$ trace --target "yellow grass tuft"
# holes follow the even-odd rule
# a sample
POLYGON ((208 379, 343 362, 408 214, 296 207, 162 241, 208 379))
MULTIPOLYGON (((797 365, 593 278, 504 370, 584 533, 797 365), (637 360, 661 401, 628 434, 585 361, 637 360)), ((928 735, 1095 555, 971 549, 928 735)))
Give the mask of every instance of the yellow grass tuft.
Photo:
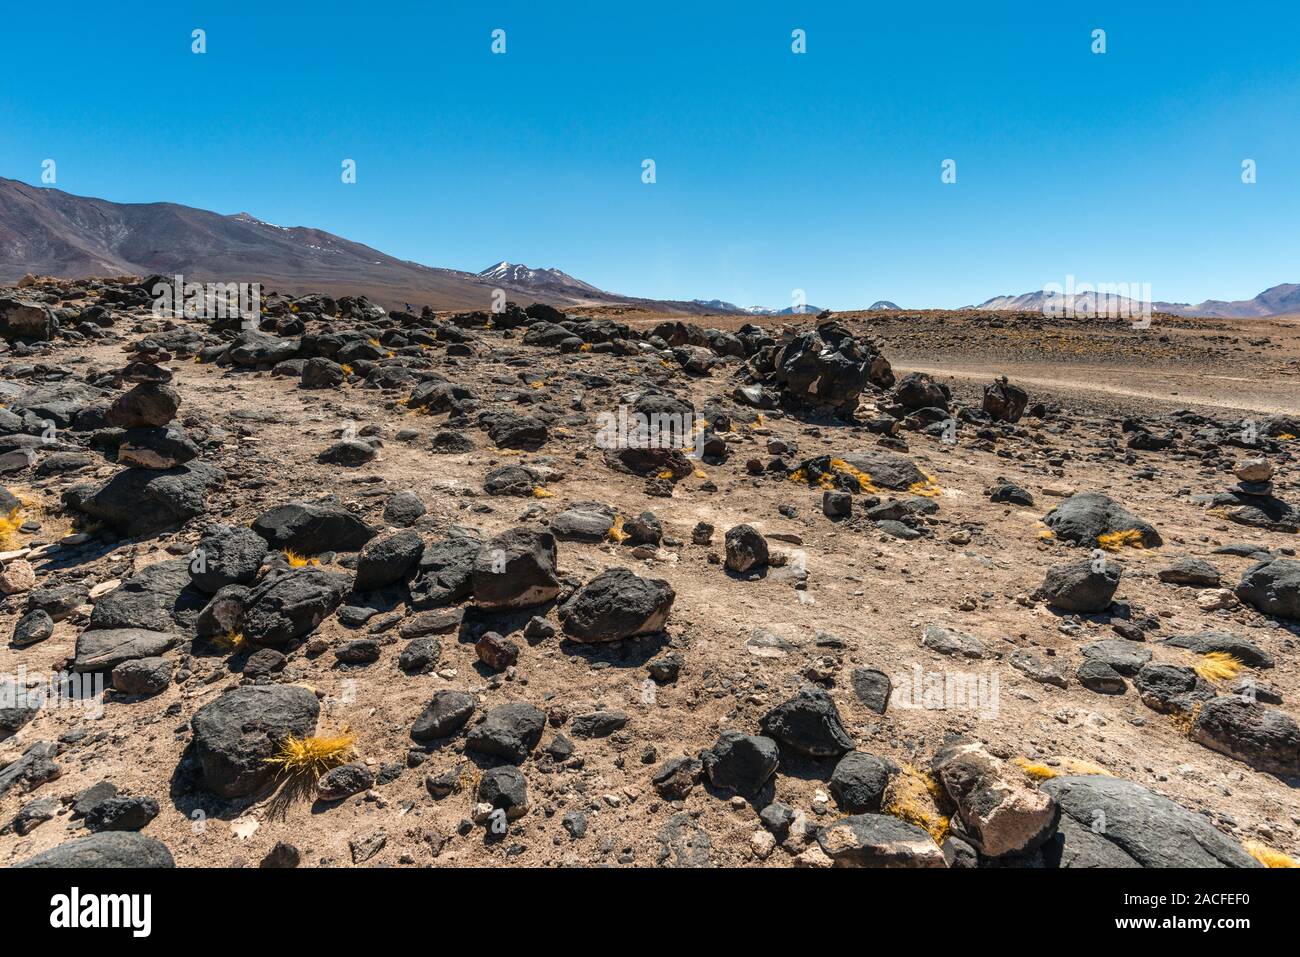
POLYGON ((942 813, 939 804, 941 793, 940 787, 932 776, 909 765, 903 765, 899 773, 891 779, 882 810, 925 830, 936 843, 941 843, 948 834, 951 819, 942 813))
POLYGON ((238 652, 247 646, 247 640, 242 632, 231 629, 213 639, 213 644, 220 650, 231 653, 238 652))
POLYGON ((1205 680, 1213 683, 1217 683, 1234 678, 1239 674, 1244 663, 1229 653, 1216 651, 1203 655, 1195 668, 1196 673, 1205 680))
POLYGON ((1246 851, 1267 868, 1295 868, 1300 867, 1300 862, 1286 854, 1256 841, 1247 841, 1243 845, 1246 851))
POLYGON ((355 373, 353 367, 349 364, 342 364, 341 367, 344 372, 346 376, 351 376, 355 373))
POLYGON ((624 520, 622 515, 616 515, 610 528, 606 534, 609 539, 616 543, 621 543, 631 536, 623 530, 624 520))
POLYGON ((913 483, 909 486, 908 490, 912 495, 927 497, 938 497, 942 495, 942 489, 930 475, 926 474, 923 480, 913 483))
POLYGON ((592 343, 583 343, 579 348, 578 352, 592 352, 592 343))
POLYGON ((289 737, 275 756, 265 759, 269 763, 277 765, 279 773, 286 776, 310 775, 316 778, 329 769, 346 763, 353 755, 356 736, 344 727, 338 735, 328 736, 289 737))
POLYGON ((1018 757, 1012 761, 1017 766, 1029 777, 1034 780, 1047 780, 1058 776, 1059 772, 1055 769, 1045 764, 1032 762, 1022 757, 1018 757))
POLYGON ((1140 549, 1144 547, 1142 540, 1142 533, 1136 529, 1129 529, 1116 532, 1106 533, 1098 536, 1097 543, 1099 547, 1106 551, 1117 552, 1124 546, 1140 549))
POLYGON ((310 558, 299 554, 290 549, 284 549, 283 554, 291 568, 300 568, 310 566, 319 566, 320 562, 315 558, 310 558))

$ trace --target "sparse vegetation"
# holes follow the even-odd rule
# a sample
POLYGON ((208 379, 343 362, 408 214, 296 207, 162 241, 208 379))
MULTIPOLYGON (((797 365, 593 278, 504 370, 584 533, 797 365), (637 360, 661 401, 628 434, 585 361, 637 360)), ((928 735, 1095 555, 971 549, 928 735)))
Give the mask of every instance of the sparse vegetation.
POLYGON ((289 777, 309 776, 316 779, 326 771, 347 762, 353 755, 356 736, 345 727, 336 735, 328 736, 291 737, 286 740, 277 754, 265 760, 277 767, 278 774, 289 777))
POLYGON ((1229 653, 1215 651, 1203 655, 1195 667, 1196 673, 1203 679, 1212 683, 1219 683, 1236 677, 1242 669, 1243 663, 1229 653))

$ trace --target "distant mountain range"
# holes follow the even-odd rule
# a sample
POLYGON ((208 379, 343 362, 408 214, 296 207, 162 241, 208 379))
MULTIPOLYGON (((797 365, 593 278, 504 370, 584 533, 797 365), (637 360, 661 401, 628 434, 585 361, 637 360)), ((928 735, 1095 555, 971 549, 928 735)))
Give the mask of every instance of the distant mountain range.
POLYGON ((427 266, 397 258, 318 229, 273 225, 246 213, 226 215, 171 203, 121 204, 0 178, 0 283, 13 282, 28 274, 68 277, 179 274, 196 281, 259 282, 269 289, 295 294, 317 291, 333 294, 363 294, 391 308, 427 304, 441 310, 485 310, 491 308, 498 289, 521 304, 539 301, 562 307, 621 305, 671 312, 700 313, 707 311, 692 303, 628 297, 606 292, 555 269, 535 269, 502 261, 478 273, 427 266))
MULTIPOLYGON (((1261 318, 1300 313, 1300 284, 1290 283, 1271 287, 1252 299, 1232 301, 1210 300, 1197 304, 1176 303, 1157 301, 1151 303, 1151 311, 1176 315, 1218 318, 1261 318)), ((1076 315, 1087 311, 1095 315, 1117 313, 1128 316, 1139 314, 1141 304, 1134 299, 1089 293, 1066 296, 1060 293, 1038 291, 1015 296, 999 296, 967 308, 980 310, 1041 312, 1051 307, 1071 309, 1076 315)))
MULTIPOLYGON (((171 203, 119 204, 0 178, 0 283, 14 282, 29 273, 67 277, 181 274, 192 280, 255 282, 286 293, 364 294, 389 307, 430 305, 439 310, 486 310, 501 291, 517 302, 539 301, 562 307, 623 306, 679 313, 766 316, 816 315, 824 310, 817 306, 774 308, 738 305, 718 299, 658 300, 607 292, 555 268, 537 268, 501 261, 477 273, 429 266, 397 258, 315 228, 274 226, 247 213, 227 215, 171 203)), ((1228 302, 1213 300, 1197 304, 1154 302, 1153 310, 1187 316, 1251 318, 1300 313, 1300 283, 1274 286, 1250 300, 1228 302)), ((998 296, 970 309, 1041 311, 1052 294, 1041 291, 1017 296, 998 296)), ((1075 310, 1098 307, 1097 299, 1075 297, 1075 310)), ((900 308, 884 299, 869 306, 870 311, 900 308)))
POLYGON ((704 300, 697 299, 691 301, 696 305, 713 312, 730 313, 737 313, 760 316, 808 315, 815 316, 824 310, 820 307, 809 305, 798 307, 792 306, 778 309, 759 306, 742 307, 720 299, 704 300))

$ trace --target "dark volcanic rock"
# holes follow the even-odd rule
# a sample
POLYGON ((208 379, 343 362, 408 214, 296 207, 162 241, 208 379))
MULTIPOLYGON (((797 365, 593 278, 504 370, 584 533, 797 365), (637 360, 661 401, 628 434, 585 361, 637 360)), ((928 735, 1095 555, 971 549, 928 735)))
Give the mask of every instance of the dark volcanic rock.
POLYGON ((1044 517, 1043 521, 1058 539, 1091 548, 1108 543, 1102 536, 1113 536, 1131 532, 1135 542, 1146 548, 1161 546, 1164 542, 1154 526, 1132 514, 1107 495, 1097 492, 1083 492, 1066 499, 1044 517))
POLYGON ((1300 561, 1282 558, 1275 558, 1254 564, 1246 570, 1236 590, 1236 594, 1241 600, 1267 615, 1281 619, 1300 620, 1300 561))
POLYGON ((471 594, 474 563, 483 547, 482 541, 465 536, 454 535, 444 540, 427 543, 416 566, 415 574, 409 586, 414 609, 426 609, 461 602, 471 594))
POLYGON ((275 775, 274 766, 268 762, 290 737, 305 737, 314 733, 319 712, 316 696, 306 688, 288 685, 242 686, 231 690, 200 708, 192 719, 193 745, 202 769, 206 786, 221 797, 231 798, 252 794, 270 782, 275 775))
POLYGON ((126 661, 116 666, 112 671, 111 677, 113 688, 124 695, 151 695, 165 690, 170 684, 173 668, 171 661, 163 657, 149 657, 126 661))
POLYGON ((22 868, 55 868, 72 870, 114 868, 174 868, 174 860, 165 845, 154 839, 133 832, 109 831, 73 840, 41 853, 16 866, 22 868))
POLYGON ((207 510, 207 494, 215 486, 225 481, 225 472, 206 462, 196 461, 172 469, 157 471, 141 469, 125 469, 97 486, 77 486, 63 493, 63 501, 68 507, 87 514, 129 537, 147 537, 178 527, 207 510))
POLYGON ((1056 835, 1043 847, 1043 855, 1051 867, 1146 867, 1150 868, 1257 867, 1261 865, 1242 848, 1216 828, 1207 817, 1191 811, 1137 783, 1103 775, 1057 777, 1042 783, 1041 788, 1057 801, 1061 814, 1056 835))
POLYGON ((1283 776, 1300 775, 1300 727, 1291 717, 1280 711, 1235 695, 1217 697, 1204 703, 1197 714, 1191 733, 1193 740, 1261 770, 1283 776))
POLYGON ((355 590, 361 592, 379 589, 401 580, 420 560, 424 551, 424 543, 419 534, 411 530, 405 530, 388 536, 373 538, 362 548, 356 566, 355 590))
POLYGON ((879 812, 884 794, 890 778, 900 769, 891 761, 858 751, 850 751, 841 758, 832 774, 829 784, 831 793, 840 808, 850 814, 879 812))
POLYGON ((756 795, 776 772, 779 762, 779 752, 775 741, 767 737, 746 735, 738 731, 728 730, 722 733, 712 748, 703 752, 701 756, 704 771, 714 787, 748 796, 756 795))
POLYGON ((764 733, 795 751, 816 757, 835 757, 853 749, 853 742, 844 728, 835 704, 827 692, 820 688, 804 687, 793 697, 771 709, 759 721, 764 733))
POLYGON ((1116 561, 1097 558, 1080 560, 1054 565, 1049 568, 1038 594, 1051 606, 1065 611, 1083 613, 1098 613, 1109 607, 1122 576, 1122 565, 1116 561))
POLYGON ((341 604, 352 586, 349 577, 313 566, 307 566, 265 579, 249 591, 240 629, 251 644, 281 647, 310 633, 341 604))
POLYGON ((582 587, 559 608, 559 616, 567 635, 581 642, 603 642, 662 631, 666 625, 676 593, 666 581, 639 577, 624 568, 612 568, 604 571, 582 587))
POLYGON ((430 702, 421 713, 412 727, 411 737, 418 741, 427 741, 447 737, 456 733, 468 722, 476 707, 476 698, 468 693, 449 689, 444 689, 434 693, 430 702))
POLYGON ((1019 421, 1028 403, 1028 393, 1018 386, 1009 383, 1007 378, 1003 376, 984 388, 982 410, 995 420, 1014 423, 1019 421))
POLYGON ((552 533, 526 528, 515 528, 496 536, 484 544, 474 563, 472 577, 472 589, 476 605, 481 608, 500 611, 530 607, 551 601, 559 595, 560 585, 556 572, 556 544, 552 533))
POLYGON ((471 729, 466 740, 466 749, 498 757, 515 764, 521 763, 539 743, 545 724, 545 713, 526 703, 517 702, 499 706, 486 713, 485 719, 471 729))
POLYGON ((1220 652, 1232 655, 1247 666, 1266 669, 1274 666, 1273 658, 1249 640, 1230 633, 1211 630, 1207 630, 1189 635, 1175 636, 1165 639, 1163 643, 1175 647, 1184 648, 1203 655, 1213 652, 1220 652))
POLYGON ((305 556, 316 555, 328 551, 353 551, 361 549, 377 532, 350 512, 336 498, 328 497, 311 501, 294 502, 275 507, 259 516, 251 527, 275 549, 288 550, 305 556))
POLYGON ((741 574, 766 566, 771 558, 766 538, 757 529, 747 524, 741 524, 733 527, 727 531, 725 539, 726 566, 731 570, 741 574))
POLYGON ((144 796, 128 797, 114 796, 95 804, 85 815, 85 826, 93 832, 122 832, 139 831, 158 815, 160 807, 156 799, 144 796))
POLYGON ((893 385, 893 374, 888 362, 868 340, 854 338, 839 322, 830 322, 796 336, 773 355, 773 383, 787 401, 796 406, 815 408, 828 408, 841 418, 851 418, 857 407, 861 393, 870 385, 887 388, 893 385))
POLYGON ((79 673, 110 672, 125 661, 159 656, 177 642, 177 636, 169 632, 157 632, 136 628, 118 628, 114 629, 92 629, 84 631, 77 637, 74 664, 74 670, 79 673))
POLYGON ((925 830, 891 815, 867 813, 843 818, 821 829, 817 835, 818 846, 838 867, 946 867, 946 861, 940 848, 925 830))
POLYGON ((194 586, 207 594, 214 594, 221 588, 231 584, 249 585, 253 581, 269 548, 265 539, 251 529, 242 527, 218 526, 197 544, 188 567, 194 586))

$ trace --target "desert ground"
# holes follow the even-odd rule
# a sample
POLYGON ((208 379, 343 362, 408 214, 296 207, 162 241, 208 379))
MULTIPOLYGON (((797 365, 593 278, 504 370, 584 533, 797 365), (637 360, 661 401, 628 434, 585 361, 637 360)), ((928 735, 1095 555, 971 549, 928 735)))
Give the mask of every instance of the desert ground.
MULTIPOLYGON (((6 443, 4 486, 20 502, 5 547, 0 632, 26 635, 0 648, 0 674, 30 683, 83 662, 97 607, 134 582, 158 618, 127 625, 171 636, 144 656, 154 684, 143 694, 109 688, 97 719, 76 707, 42 707, 0 740, 0 864, 15 865, 92 834, 122 829, 161 842, 178 866, 650 866, 819 867, 859 862, 967 866, 1085 866, 1067 797, 1043 798, 1052 782, 1117 778, 1169 799, 1225 842, 1219 862, 1252 863, 1242 845, 1300 855, 1300 757, 1293 732, 1300 682, 1295 621, 1238 597, 1238 582, 1261 561, 1294 557, 1294 528, 1234 522, 1231 508, 1199 499, 1234 488, 1243 462, 1266 460, 1273 498, 1300 505, 1300 475, 1287 418, 1300 415, 1300 322, 1156 318, 1147 330, 1122 322, 963 312, 844 313, 829 317, 891 364, 894 387, 865 384, 852 417, 837 417, 751 369, 754 357, 712 349, 703 328, 744 334, 748 320, 603 308, 506 324, 438 315, 328 314, 318 303, 270 301, 259 332, 153 315, 137 301, 103 296, 125 283, 43 282, 0 294, 47 305, 61 327, 50 339, 14 338, 1 360, 7 436, 41 437, 52 387, 80 384, 51 437, 6 443), (146 568, 191 557, 217 525, 248 528, 274 507, 328 495, 375 531, 375 542, 410 529, 426 547, 456 534, 485 541, 516 528, 547 530, 572 509, 611 516, 609 532, 587 541, 555 536, 557 593, 537 605, 489 606, 480 594, 413 608, 413 565, 376 590, 340 594, 319 623, 279 641, 248 670, 257 642, 226 644, 200 634, 211 594, 139 583, 146 568), (195 714, 238 688, 308 688, 320 706, 315 735, 355 737, 331 800, 311 781, 277 775, 249 793, 223 797, 197 753, 195 714), (122 428, 182 429, 197 461, 220 469, 198 512, 148 534, 85 496, 124 470, 122 428), (1049 568, 1096 554, 1053 533, 1043 518, 1076 493, 1100 492, 1159 531, 1160 546, 1118 547, 1100 558, 1123 566, 1113 600, 1096 612, 1063 611, 1039 594, 1049 568), (598 416, 662 393, 705 413, 720 452, 669 478, 619 469, 596 441, 598 416), (559 609, 608 568, 667 583, 674 595, 666 619, 577 641, 559 609), (822 455, 838 461, 863 449, 903 455, 926 479, 907 488, 853 487, 849 517, 825 515, 826 493, 847 488, 834 473, 821 482, 800 465, 822 455), (1198 730, 1203 701, 1232 697, 1243 679, 1257 679, 1269 743, 1198 730), (484 716, 511 702, 534 706, 547 720, 516 761, 469 743, 484 716), (1007 812, 986 820, 938 755, 957 740, 977 745, 972 766, 1007 812), (851 741, 824 755, 767 715, 812 688, 822 723, 811 734, 851 741), (1197 702, 1184 708, 1138 689, 1140 667, 1202 668, 1197 702), (467 725, 435 739, 413 740, 412 728, 436 694, 454 690, 474 705, 467 725), (1232 634, 1262 654, 1217 676, 1200 651, 1165 640, 1208 632, 1232 634), (180 408, 164 422, 112 405, 153 373, 165 368, 180 408), (900 693, 916 675, 957 677, 989 692, 973 702, 927 706, 900 693), (304 336, 338 333, 357 358, 316 364, 325 385, 304 388, 304 336), (1029 395, 1017 422, 980 419, 985 390, 1000 375, 1029 395), (898 386, 911 372, 930 389, 948 387, 947 417, 899 407, 898 386), (753 527, 771 551, 766 564, 728 555, 727 530, 753 527), (885 770, 883 796, 859 773, 832 780, 849 747, 885 770), (740 755, 718 744, 724 730, 779 742, 779 766, 768 771, 763 743, 740 755), (524 467, 532 494, 488 494, 484 479, 503 467, 524 467), (895 695, 881 714, 854 679, 867 671, 888 676, 895 695), (567 322, 584 346, 525 342, 544 322, 567 322), (1077 670, 1092 657, 1122 660, 1140 660, 1085 686, 1077 670), (404 669, 401 655, 420 637, 438 639, 426 666, 404 669), (399 492, 417 496, 425 511, 399 526, 389 504, 399 492), (1184 558, 1215 574, 1193 585, 1162 573, 1184 558), (57 606, 48 638, 30 640, 32 610, 57 606), (439 380, 464 389, 423 406, 412 397, 439 380), (756 406, 734 396, 746 384, 766 387, 777 401, 756 406), (1026 491, 1033 504, 989 500, 1000 483, 1026 491), (620 540, 649 511, 662 530, 620 540), (884 817, 908 823, 908 833, 872 837, 884 817), (493 438, 532 430, 542 425, 543 441, 493 438), (56 745, 44 761, 25 758, 37 744, 56 745)), ((315 567, 347 580, 367 558, 346 545, 299 557, 270 547, 249 587, 315 567)), ((777 347, 818 325, 814 317, 759 320, 777 347)), ((1117 836, 1112 844, 1142 866, 1203 861, 1145 856, 1117 836)), ((152 433, 138 441, 171 466, 173 450, 152 433)))

